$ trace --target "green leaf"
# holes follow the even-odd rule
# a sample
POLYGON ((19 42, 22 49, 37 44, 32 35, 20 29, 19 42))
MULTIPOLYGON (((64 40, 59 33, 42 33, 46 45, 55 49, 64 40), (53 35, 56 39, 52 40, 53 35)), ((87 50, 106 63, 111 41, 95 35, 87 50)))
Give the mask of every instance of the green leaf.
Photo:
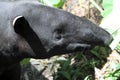
POLYGON ((114 70, 113 76, 118 77, 120 76, 120 68, 118 69, 115 71, 114 70))
POLYGON ((110 47, 112 50, 115 49, 118 44, 120 40, 120 29, 119 29, 113 33, 114 37, 114 41, 110 44, 110 47))
POLYGON ((100 14, 104 17, 108 16, 107 15, 111 13, 113 5, 113 0, 103 0, 102 4, 104 11, 100 14))
POLYGON ((62 7, 65 1, 66 0, 39 0, 40 2, 49 6, 52 6, 58 8, 62 7))
POLYGON ((59 74, 63 75, 66 79, 67 77, 67 80, 71 80, 71 77, 69 73, 65 71, 59 71, 59 74))
POLYGON ((120 43, 119 43, 116 48, 116 49, 120 51, 120 43))
POLYGON ((106 80, 117 80, 116 77, 108 77, 106 78, 104 79, 106 80))
POLYGON ((101 56, 100 55, 97 51, 93 50, 91 50, 91 53, 97 57, 98 58, 102 60, 101 56))
POLYGON ((22 66, 23 65, 27 65, 28 64, 30 59, 28 58, 26 59, 25 59, 20 62, 22 66))
POLYGON ((84 80, 90 80, 91 75, 87 75, 89 76, 86 76, 84 80))

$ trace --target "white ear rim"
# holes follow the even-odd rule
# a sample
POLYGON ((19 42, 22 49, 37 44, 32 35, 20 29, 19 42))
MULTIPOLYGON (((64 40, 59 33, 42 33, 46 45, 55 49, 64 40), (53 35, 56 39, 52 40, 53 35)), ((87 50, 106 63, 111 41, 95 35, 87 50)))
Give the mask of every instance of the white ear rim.
POLYGON ((14 27, 15 23, 18 19, 24 17, 22 16, 19 16, 15 17, 12 24, 13 24, 14 27))

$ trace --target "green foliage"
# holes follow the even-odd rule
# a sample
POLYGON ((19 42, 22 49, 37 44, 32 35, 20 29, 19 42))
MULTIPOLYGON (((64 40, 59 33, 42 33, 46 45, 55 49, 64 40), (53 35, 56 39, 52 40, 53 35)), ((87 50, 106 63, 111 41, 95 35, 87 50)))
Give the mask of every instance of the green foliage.
POLYGON ((30 59, 28 58, 23 60, 19 63, 22 65, 27 65, 28 64, 30 59))
POLYGON ((119 52, 120 50, 120 43, 119 43, 116 48, 119 52))
MULTIPOLYGON (((94 80, 94 67, 102 67, 102 63, 103 65, 106 60, 106 56, 107 58, 109 54, 108 49, 107 49, 104 47, 97 47, 99 46, 96 47, 89 52, 90 51, 87 51, 83 53, 78 52, 78 53, 74 55, 69 55, 71 56, 65 59, 55 61, 53 65, 55 66, 55 65, 59 64, 59 67, 56 72, 53 71, 51 72, 54 72, 53 75, 54 80, 94 80)), ((107 77, 105 76, 103 76, 104 78, 103 80, 106 78, 107 80, 107 77)))
POLYGON ((71 65, 72 58, 70 58, 66 60, 59 60, 54 63, 56 63, 60 64, 60 68, 58 69, 57 73, 55 73, 53 74, 54 80, 65 80, 63 79, 68 80, 77 80, 78 76, 82 73, 80 73, 80 69, 79 68, 75 69, 77 68, 73 68, 75 67, 71 65))
POLYGON ((104 74, 100 80, 119 80, 120 78, 120 63, 115 63, 114 61, 112 62, 111 63, 107 71, 108 72, 105 76, 104 74))
POLYGON ((91 75, 87 75, 89 76, 86 76, 84 80, 91 80, 90 77, 91 79, 91 75))
POLYGON ((104 10, 105 11, 101 12, 101 14, 104 18, 105 17, 112 12, 113 2, 113 0, 102 0, 102 6, 104 10))
POLYGON ((42 3, 47 5, 50 6, 58 8, 62 7, 65 1, 66 0, 37 0, 40 1, 42 3))
POLYGON ((97 66, 103 66, 100 64, 103 64, 104 60, 108 55, 105 49, 105 48, 96 47, 92 50, 90 51, 92 52, 87 51, 89 52, 82 53, 78 52, 78 53, 74 55, 70 55, 70 58, 67 58, 63 60, 58 60, 54 62, 54 66, 55 64, 59 64, 59 68, 58 68, 56 73, 55 71, 53 75, 54 79, 55 80, 94 80, 94 75, 93 77, 94 71, 94 67, 97 66), (102 53, 104 54, 100 54, 100 52, 102 53))
POLYGON ((101 61, 104 59, 106 59, 107 56, 108 58, 109 52, 112 52, 110 50, 105 47, 96 46, 95 48, 90 51, 92 55, 93 55, 101 61))

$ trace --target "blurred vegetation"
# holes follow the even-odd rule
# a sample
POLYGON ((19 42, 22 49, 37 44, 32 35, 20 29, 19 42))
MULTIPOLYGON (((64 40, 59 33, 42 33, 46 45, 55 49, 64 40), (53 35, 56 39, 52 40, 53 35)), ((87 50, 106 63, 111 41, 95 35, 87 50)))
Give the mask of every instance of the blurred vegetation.
POLYGON ((58 69, 58 71, 53 74, 54 80, 95 80, 94 77, 94 67, 97 67, 101 68, 103 66, 100 64, 104 64, 106 60, 106 58, 110 52, 110 50, 106 48, 102 47, 98 47, 98 46, 93 49, 94 50, 89 51, 89 50, 82 53, 83 52, 79 52, 74 55, 69 55, 69 57, 68 57, 64 60, 56 60, 54 64, 53 65, 61 64, 60 65, 58 69), (99 53, 101 54, 98 54, 99 53))

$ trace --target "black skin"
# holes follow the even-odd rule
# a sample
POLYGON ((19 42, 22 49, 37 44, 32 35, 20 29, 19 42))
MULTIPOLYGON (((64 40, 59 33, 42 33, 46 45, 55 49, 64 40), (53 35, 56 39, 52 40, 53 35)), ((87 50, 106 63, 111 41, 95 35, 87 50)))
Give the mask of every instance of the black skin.
POLYGON ((22 59, 27 58, 32 58, 39 59, 48 58, 55 55, 58 55, 80 51, 86 48, 90 48, 97 45, 101 46, 105 46, 109 44, 111 42, 112 38, 110 34, 104 30, 88 20, 71 14, 67 12, 62 10, 49 7, 42 5, 35 1, 17 1, 13 2, 0 2, 0 53, 0 80, 20 80, 20 67, 19 63, 22 59))

